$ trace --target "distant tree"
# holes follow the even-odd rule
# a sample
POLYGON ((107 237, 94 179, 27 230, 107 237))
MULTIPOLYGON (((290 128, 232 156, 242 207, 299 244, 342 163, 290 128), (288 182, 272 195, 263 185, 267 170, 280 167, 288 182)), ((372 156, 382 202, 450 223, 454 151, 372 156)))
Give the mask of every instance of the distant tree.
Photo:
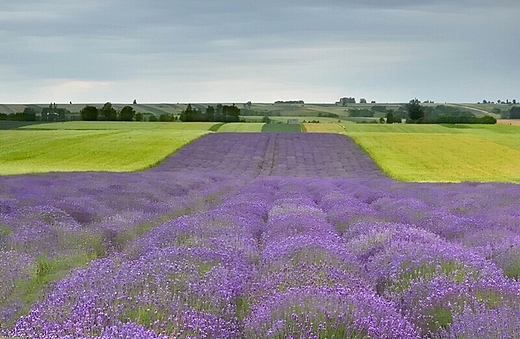
POLYGON ((205 112, 207 121, 215 121, 215 110, 213 106, 208 106, 205 112))
POLYGON ((517 103, 516 99, 513 99, 512 102, 515 106, 517 103))
POLYGON ((134 99, 133 102, 134 105, 138 104, 137 103, 136 99, 134 99))
POLYGON ((406 106, 408 117, 412 122, 416 122, 421 119, 424 118, 424 109, 421 105, 420 101, 416 98, 415 98, 409 102, 406 106))
POLYGON ((360 101, 360 103, 365 104, 367 103, 367 100, 365 98, 361 98, 360 101))
POLYGON ((158 120, 156 116, 154 115, 152 115, 150 116, 148 121, 151 122, 157 122, 158 120))
POLYGON ((374 100, 372 100, 371 103, 374 104, 377 102, 374 100))
POLYGON ((143 121, 143 114, 139 112, 140 113, 136 113, 135 116, 135 121, 143 121))
POLYGON ((487 100, 483 100, 482 102, 483 104, 487 104, 489 102, 487 100))
POLYGON ((159 121, 162 122, 173 122, 174 120, 174 116, 170 114, 164 113, 159 116, 159 121))
POLYGON ((223 114, 223 105, 221 104, 217 104, 215 114, 215 121, 224 121, 223 114))
POLYGON ((98 118, 98 110, 96 107, 87 105, 82 110, 81 108, 80 114, 81 120, 88 121, 96 121, 98 118))
POLYGON ((386 115, 386 123, 388 124, 392 124, 394 121, 394 117, 392 112, 388 112, 386 115))
POLYGON ((24 121, 36 121, 36 112, 33 108, 29 107, 25 107, 24 112, 23 110, 24 121))
POLYGON ((184 111, 183 110, 180 116, 180 120, 184 122, 193 122, 194 120, 195 111, 193 109, 190 103, 187 107, 184 111))
POLYGON ((223 113, 224 121, 222 122, 237 122, 239 121, 240 109, 234 104, 231 105, 233 106, 224 105, 222 109, 223 109, 223 113))
POLYGON ((520 106, 512 106, 509 112, 509 118, 512 119, 520 119, 520 106))
POLYGON ((136 113, 134 109, 130 106, 125 106, 121 111, 119 116, 119 120, 124 121, 132 121, 136 113))
POLYGON ((103 119, 103 120, 110 121, 116 121, 117 119, 117 111, 113 108, 111 103, 109 102, 108 102, 104 104, 103 108, 101 108, 100 113, 103 119))
POLYGON ((356 99, 353 97, 343 97, 342 99, 341 97, 338 103, 342 106, 344 107, 345 106, 349 103, 356 103, 356 99))

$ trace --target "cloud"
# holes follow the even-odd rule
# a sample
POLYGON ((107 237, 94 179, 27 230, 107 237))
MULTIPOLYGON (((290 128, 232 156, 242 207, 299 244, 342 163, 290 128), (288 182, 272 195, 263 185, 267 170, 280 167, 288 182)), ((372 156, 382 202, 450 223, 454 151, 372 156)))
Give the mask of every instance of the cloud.
POLYGON ((514 96, 515 84, 520 83, 520 67, 518 63, 520 31, 517 21, 520 10, 520 1, 449 0, 422 1, 386 0, 271 0, 261 1, 243 0, 165 1, 109 0, 99 1, 50 0, 46 1, 20 0, 0 5, 0 63, 2 91, 0 101, 9 102, 14 96, 30 102, 44 95, 57 96, 68 102, 70 96, 79 95, 97 102, 104 92, 123 99, 129 91, 146 101, 168 101, 172 92, 160 87, 175 88, 174 101, 195 100, 198 95, 230 97, 234 94, 241 97, 280 98, 279 93, 292 93, 293 89, 301 90, 299 98, 317 100, 317 94, 330 92, 333 97, 355 93, 368 97, 384 95, 389 101, 406 99, 410 94, 439 96, 435 100, 473 100, 486 94, 514 96), (96 84, 104 88, 101 92, 93 88, 76 89, 80 82, 96 84), (497 87, 485 86, 484 78, 499 83, 497 87), (222 91, 239 84, 240 90, 222 91), (460 89, 471 83, 473 90, 460 89))

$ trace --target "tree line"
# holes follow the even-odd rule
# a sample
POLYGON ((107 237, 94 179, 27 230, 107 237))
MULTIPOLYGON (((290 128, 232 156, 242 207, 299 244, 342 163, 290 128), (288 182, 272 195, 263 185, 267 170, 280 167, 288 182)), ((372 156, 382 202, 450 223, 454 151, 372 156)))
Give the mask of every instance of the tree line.
POLYGON ((203 111, 193 107, 189 103, 187 107, 180 115, 179 120, 186 122, 240 122, 240 110, 234 103, 232 106, 219 104, 215 107, 209 106, 203 111))
POLYGON ((56 103, 50 103, 48 107, 42 108, 39 116, 35 108, 31 107, 25 107, 23 112, 7 114, 3 113, 0 113, 0 120, 15 121, 45 121, 49 122, 60 121, 65 121, 67 115, 71 114, 71 112, 64 108, 58 108, 56 103))
POLYGON ((88 121, 134 121, 134 117, 136 121, 142 121, 143 117, 142 113, 136 113, 132 106, 126 106, 119 112, 114 108, 110 102, 106 102, 100 110, 94 106, 88 105, 80 110, 80 116, 81 120, 88 121))
POLYGON ((406 110, 408 114, 406 122, 408 123, 425 124, 440 124, 444 123, 449 124, 496 124, 496 120, 493 116, 476 117, 473 113, 467 112, 454 108, 441 105, 434 108, 430 107, 426 108, 422 106, 419 100, 416 98, 411 100, 406 106, 406 110))

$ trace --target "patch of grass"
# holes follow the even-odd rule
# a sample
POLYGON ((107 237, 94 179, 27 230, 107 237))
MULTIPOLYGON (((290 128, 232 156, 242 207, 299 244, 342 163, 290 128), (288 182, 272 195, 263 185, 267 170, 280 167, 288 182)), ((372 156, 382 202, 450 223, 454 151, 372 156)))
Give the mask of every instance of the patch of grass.
POLYGON ((261 132, 263 127, 266 124, 262 123, 227 123, 223 125, 218 129, 218 132, 261 132))
POLYGON ((70 121, 68 122, 62 122, 48 123, 24 126, 23 129, 34 129, 57 130, 163 130, 186 131, 190 130, 205 131, 210 131, 215 126, 219 127, 222 123, 208 122, 123 122, 101 121, 95 121, 91 122, 87 121, 70 121))
POLYGON ((48 285, 53 282, 64 278, 75 268, 86 266, 91 260, 85 252, 80 252, 67 255, 62 255, 54 259, 50 259, 44 256, 40 256, 37 260, 33 273, 29 279, 22 279, 15 283, 13 291, 7 300, 16 300, 21 302, 22 306, 18 316, 20 316, 27 313, 34 302, 43 296, 48 285))
POLYGON ((301 124, 265 124, 262 128, 261 132, 276 133, 297 133, 302 132, 301 124))
POLYGON ((216 124, 215 124, 209 128, 209 131, 215 132, 221 128, 224 123, 218 123, 216 124))
POLYGON ((2 143, 2 151, 0 155, 0 175, 15 174, 73 171, 105 171, 124 172, 142 170, 153 166, 178 149, 209 132, 198 130, 179 131, 171 130, 39 130, 10 130, 0 132, 2 143))
POLYGON ((354 133, 441 133, 445 134, 452 133, 462 133, 458 129, 454 129, 448 128, 442 125, 436 124, 343 124, 347 134, 354 133))
POLYGON ((34 122, 16 121, 0 121, 0 130, 4 130, 15 129, 26 126, 35 126, 33 125, 41 124, 41 122, 34 122))

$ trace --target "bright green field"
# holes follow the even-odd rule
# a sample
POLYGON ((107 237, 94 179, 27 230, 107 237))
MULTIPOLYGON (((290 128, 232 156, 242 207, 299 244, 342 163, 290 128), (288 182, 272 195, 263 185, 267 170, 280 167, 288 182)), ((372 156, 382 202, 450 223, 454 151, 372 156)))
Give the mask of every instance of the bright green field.
POLYGON ((193 140, 209 132, 190 130, 186 131, 164 130, 8 130, 0 132, 0 175, 15 174, 72 171, 115 171, 120 172, 141 170, 153 166, 178 149, 193 140))
POLYGON ((261 132, 264 125, 264 123, 226 123, 221 126, 217 131, 218 132, 261 132))
POLYGON ((398 180, 427 182, 446 181, 454 182, 467 181, 495 181, 520 182, 520 127, 514 126, 488 125, 452 125, 448 127, 439 125, 360 125, 345 125, 347 132, 374 160, 388 175, 398 180))
POLYGON ((212 122, 195 122, 191 123, 187 122, 110 122, 95 121, 95 122, 82 121, 72 121, 68 122, 45 123, 26 126, 20 129, 34 129, 57 130, 168 130, 181 131, 192 130, 205 131, 214 130, 223 124, 212 122))

